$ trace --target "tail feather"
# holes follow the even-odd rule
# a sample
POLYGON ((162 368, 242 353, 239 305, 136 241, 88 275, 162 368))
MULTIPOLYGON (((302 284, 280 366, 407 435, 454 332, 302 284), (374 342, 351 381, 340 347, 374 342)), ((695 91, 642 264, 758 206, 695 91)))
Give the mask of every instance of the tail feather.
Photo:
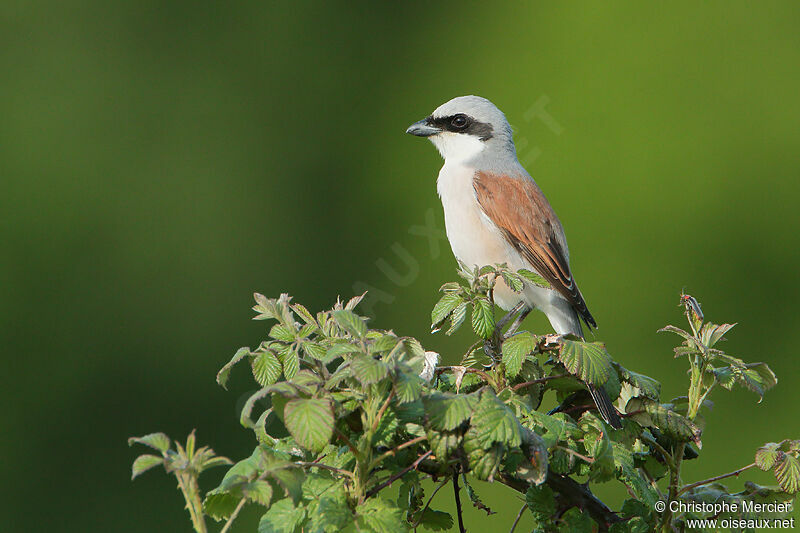
POLYGON ((604 420, 615 429, 622 429, 622 423, 618 413, 612 403, 610 398, 604 388, 590 384, 586 384, 592 398, 599 412, 604 420))

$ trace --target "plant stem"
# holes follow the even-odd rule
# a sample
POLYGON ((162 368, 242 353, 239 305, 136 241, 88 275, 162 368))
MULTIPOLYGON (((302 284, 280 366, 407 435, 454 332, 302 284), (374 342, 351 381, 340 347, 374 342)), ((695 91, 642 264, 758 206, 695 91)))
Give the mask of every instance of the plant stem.
POLYGON ((222 529, 219 533, 227 533, 241 510, 244 506, 247 500, 246 498, 242 498, 230 516, 222 529))
POLYGON ((192 475, 178 472, 176 475, 180 489, 186 502, 186 507, 189 512, 192 523, 194 528, 197 533, 207 533, 207 529, 202 508, 202 502, 200 499, 200 493, 196 478, 192 475))
POLYGON ((403 449, 423 441, 427 440, 427 436, 423 435, 403 443, 392 449, 386 452, 374 460, 371 465, 370 470, 379 464, 385 459, 396 454, 399 451, 403 449))
POLYGON ((460 490, 458 484, 458 475, 457 467, 454 468, 453 483, 454 494, 456 506, 459 529, 459 533, 467 533, 463 523, 462 509, 461 505, 460 494, 460 490))
POLYGON ((430 504, 435 496, 441 488, 447 484, 450 479, 446 478, 438 485, 431 495, 423 508, 419 512, 419 517, 411 527, 415 528, 419 525, 421 521, 425 511, 429 508, 430 504))
POLYGON ((521 388, 536 384, 547 382, 547 381, 557 379, 569 377, 567 374, 561 374, 563 375, 547 376, 526 382, 514 385, 511 388, 512 391, 516 391, 521 388))
POLYGON ((682 494, 696 487, 709 483, 723 479, 740 475, 743 472, 756 466, 756 463, 752 463, 734 471, 724 474, 703 480, 686 485, 678 491, 678 495, 682 494))
POLYGON ((524 512, 527 508, 527 504, 523 504, 522 508, 521 508, 516 517, 515 521, 514 521, 510 530, 509 533, 514 533, 515 530, 524 512))
POLYGON ((401 471, 394 475, 384 482, 377 486, 371 489, 366 493, 365 500, 373 496, 410 471, 416 469, 419 464, 425 459, 433 453, 430 450, 423 454, 408 467, 405 468, 401 471))

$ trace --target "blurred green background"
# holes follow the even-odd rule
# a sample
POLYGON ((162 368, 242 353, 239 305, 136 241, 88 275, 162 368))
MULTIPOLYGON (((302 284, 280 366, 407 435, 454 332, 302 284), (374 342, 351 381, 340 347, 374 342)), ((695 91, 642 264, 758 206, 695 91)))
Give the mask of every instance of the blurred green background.
MULTIPOLYGON (((486 3, 382 4, 135 2, 5 2, 0 3, 0 319, 3 369, 0 468, 3 531, 191 531, 175 483, 156 470, 131 484, 128 436, 159 430, 183 439, 192 428, 221 454, 240 459, 252 449, 252 435, 238 425, 238 408, 255 386, 245 370, 236 371, 229 393, 214 384, 214 375, 240 345, 256 345, 265 335, 264 324, 250 321, 251 294, 288 292, 313 310, 368 284, 382 300, 373 300, 374 325, 415 336, 453 362, 471 340, 466 333, 453 339, 429 335, 429 313, 441 284, 454 278, 454 259, 445 241, 433 247, 413 226, 444 225, 434 183, 441 161, 431 144, 404 134, 405 127, 455 95, 483 94, 503 109, 515 129, 519 153, 567 227, 574 272, 613 356, 626 366, 662 380, 665 399, 685 392, 685 362, 672 360, 673 338, 656 334, 656 328, 683 320, 676 303, 682 287, 699 299, 711 321, 740 321, 725 348, 748 360, 767 360, 781 381, 759 406, 753 393, 719 391, 704 441, 704 460, 686 465, 687 482, 748 465, 760 443, 798 435, 800 394, 795 334, 800 326, 798 263, 800 240, 800 4, 789 2, 635 3, 503 6, 486 3), (550 116, 532 115, 537 102, 550 116)), ((508 530, 520 503, 501 486, 482 487, 487 500, 500 514, 488 518, 470 508, 466 516, 470 529, 508 530)), ((253 530, 258 513, 249 512, 238 530, 253 530)), ((527 321, 536 332, 549 330, 541 315, 527 321)), ((205 474, 206 489, 216 485, 222 470, 205 474)), ((612 504, 625 495, 601 490, 612 504)))

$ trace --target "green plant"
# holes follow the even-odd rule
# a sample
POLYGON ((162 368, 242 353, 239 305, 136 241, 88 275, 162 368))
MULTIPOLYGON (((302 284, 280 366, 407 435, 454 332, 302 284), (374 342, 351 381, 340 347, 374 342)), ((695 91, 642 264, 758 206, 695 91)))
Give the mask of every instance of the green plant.
POLYGON ((355 312, 361 296, 314 314, 285 294, 274 300, 255 294, 257 319, 273 321, 268 338, 255 349, 241 348, 216 376, 223 388, 234 365, 248 363, 261 389, 246 400, 240 423, 253 431, 257 443, 251 455, 231 466, 218 486, 201 497, 196 478, 206 467, 230 463, 206 448, 195 451, 193 434, 185 448, 170 449, 170 440, 161 433, 130 440, 159 449, 161 456, 144 455, 134 461, 133 476, 159 464, 177 477, 196 531, 206 531, 206 517, 225 522, 222 531, 228 531, 244 504, 263 506, 260 533, 355 531, 401 532, 420 527, 431 530, 465 529, 462 514, 461 488, 473 505, 490 513, 469 482, 476 479, 498 482, 524 495, 525 502, 511 530, 525 511, 531 511, 539 531, 587 531, 635 532, 680 530, 696 518, 752 519, 747 502, 791 502, 800 488, 800 439, 769 443, 756 452, 754 464, 708 480, 683 485, 681 462, 699 457, 704 408, 713 389, 742 385, 761 395, 777 381, 765 363, 748 364, 719 350, 718 344, 733 325, 705 322, 696 300, 682 296, 690 331, 666 327, 684 339, 675 354, 690 361, 689 395, 661 403, 659 382, 615 363, 602 343, 522 331, 505 339, 495 334, 493 287, 499 277, 517 291, 527 282, 543 283, 536 275, 497 266, 461 272, 463 281, 447 283, 432 313, 433 330, 455 331, 469 319, 478 341, 466 350, 457 366, 438 366, 438 354, 425 351, 417 339, 368 328, 366 319, 355 312), (614 431, 595 415, 584 382, 604 387, 623 415, 623 429, 614 431), (755 467, 775 472, 777 487, 748 486, 744 492, 732 494, 718 481, 755 467), (739 503, 738 511, 722 513, 692 510, 655 512, 659 501, 739 503), (615 512, 591 493, 592 484, 609 481, 623 484, 631 496, 615 512), (452 483, 457 517, 431 507, 436 492, 452 483), (559 407, 550 413, 542 411, 543 396, 554 393, 559 407), (437 485, 429 496, 424 491, 428 478, 437 485), (492 360, 485 353, 500 354, 492 360))

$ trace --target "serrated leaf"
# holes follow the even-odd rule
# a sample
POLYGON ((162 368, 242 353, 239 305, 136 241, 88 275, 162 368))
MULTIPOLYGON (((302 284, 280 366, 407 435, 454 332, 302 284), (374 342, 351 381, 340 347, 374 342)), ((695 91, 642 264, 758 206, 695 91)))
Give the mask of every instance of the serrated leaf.
POLYGON ((556 505, 554 494, 551 488, 545 484, 538 486, 533 486, 529 487, 526 493, 526 504, 537 522, 544 522, 548 521, 555 515, 556 505))
POLYGON ((777 384, 777 378, 767 364, 762 362, 749 364, 744 365, 744 369, 739 373, 735 367, 733 369, 739 380, 745 387, 759 395, 761 401, 765 391, 773 387, 777 384))
POLYGON ((430 531, 446 531, 453 527, 453 517, 448 513, 427 508, 422 512, 422 517, 418 519, 421 526, 430 531))
POLYGON ((538 274, 532 271, 525 269, 519 269, 518 273, 529 282, 536 286, 544 288, 551 288, 550 283, 538 274))
POLYGON ((593 527, 593 521, 589 518, 588 514, 583 513, 580 509, 574 507, 565 512, 560 521, 559 531, 566 533, 592 533, 593 527))
POLYGON ((436 304, 431 312, 431 323, 432 327, 437 327, 451 314, 454 309, 460 305, 463 301, 459 295, 451 294, 445 294, 436 304))
POLYGON ((472 327, 475 333, 481 338, 488 339, 491 335, 495 327, 495 323, 492 305, 486 300, 480 299, 473 303, 472 310, 472 327))
POLYGON ((482 393, 481 398, 472 416, 472 426, 476 431, 475 436, 480 447, 487 448, 495 441, 511 447, 518 447, 521 443, 521 427, 513 411, 488 390, 482 393))
POLYGON ((412 402, 420 398, 421 395, 423 382, 421 378, 412 374, 398 373, 395 382, 395 393, 399 404, 412 402))
POLYGON ((582 381, 596 385, 602 385, 608 380, 613 369, 611 358, 606 349, 604 343, 596 342, 592 343, 564 338, 557 357, 569 372, 579 377, 582 381))
POLYGON ((284 408, 284 421, 287 429, 301 447, 313 452, 320 452, 330 441, 333 435, 334 417, 331 404, 328 400, 320 399, 307 399, 298 398, 289 401, 284 408))
POLYGON ((502 278, 505 283, 510 289, 516 293, 520 293, 524 289, 524 284, 520 275, 504 270, 501 273, 502 278))
POLYGON ((245 357, 250 355, 250 349, 247 347, 241 347, 237 351, 229 362, 221 368, 217 374, 216 379, 217 383, 224 388, 227 389, 227 383, 232 367, 235 365, 245 357))
POLYGON ((771 469, 775 463, 775 462, 778 457, 780 444, 771 442, 765 444, 756 451, 755 456, 755 464, 762 470, 767 471, 771 469))
POLYGON ((269 510, 262 516, 258 526, 258 533, 293 533, 298 532, 305 519, 305 509, 302 507, 295 507, 293 503, 290 499, 282 499, 271 506, 269 510))
POLYGON ((651 377, 628 370, 620 365, 619 368, 622 380, 634 386, 640 394, 636 395, 642 395, 654 400, 658 400, 660 396, 660 383, 651 377))
POLYGON ((269 333, 269 336, 276 340, 284 342, 293 342, 296 337, 296 333, 288 327, 282 324, 274 324, 269 333))
POLYGON ((280 352, 284 378, 288 380, 292 380, 299 370, 299 355, 294 346, 290 346, 285 351, 280 352))
POLYGON ((156 432, 140 437, 133 437, 128 439, 129 446, 135 443, 142 444, 157 450, 164 454, 169 450, 171 443, 170 438, 165 434, 161 432, 156 432))
POLYGON ((334 319, 338 325, 356 338, 363 339, 367 332, 366 322, 359 316, 347 308, 342 310, 337 310, 332 312, 334 319))
POLYGON ((236 508, 241 498, 219 489, 214 489, 207 493, 203 502, 203 508, 206 514, 217 521, 228 518, 236 508))
POLYGON ((471 417, 474 409, 477 404, 477 398, 473 395, 435 392, 423 398, 426 413, 432 427, 442 430, 453 430, 471 417))
POLYGON ((408 530, 406 526, 407 522, 403 519, 402 510, 391 503, 378 497, 369 499, 357 509, 357 523, 361 530, 377 533, 406 533, 408 530))
POLYGON ((273 491, 272 486, 267 481, 261 480, 255 480, 248 483, 242 487, 242 490, 249 500, 262 506, 269 507, 271 502, 273 491))
POLYGON ((390 368, 383 362, 376 359, 371 356, 361 354, 354 357, 350 360, 350 366, 353 376, 361 382, 365 386, 370 384, 379 382, 387 376, 390 368))
POLYGON ((780 452, 776 459, 774 469, 775 475, 781 488, 787 493, 794 494, 800 491, 800 460, 792 454, 780 452))
POLYGON ((450 316, 451 322, 451 326, 445 334, 449 336, 456 332, 463 324, 465 320, 467 312, 467 304, 466 302, 457 306, 454 310, 450 316))
POLYGON ((253 375, 256 380, 262 387, 276 383, 281 375, 282 369, 282 365, 274 353, 270 350, 257 352, 251 363, 253 375))
POLYGON ((132 466, 132 473, 131 480, 135 479, 136 477, 150 469, 163 463, 163 457, 147 454, 143 454, 136 458, 132 466))
POLYGON ((514 378, 520 371, 527 355, 533 352, 536 346, 537 340, 533 335, 528 332, 521 332, 505 340, 502 345, 502 361, 506 370, 507 377, 514 378))
POLYGON ((637 422, 645 426, 655 426, 666 434, 679 440, 691 440, 699 444, 701 432, 700 428, 693 423, 687 418, 671 410, 668 406, 643 397, 629 399, 624 410, 637 422))

